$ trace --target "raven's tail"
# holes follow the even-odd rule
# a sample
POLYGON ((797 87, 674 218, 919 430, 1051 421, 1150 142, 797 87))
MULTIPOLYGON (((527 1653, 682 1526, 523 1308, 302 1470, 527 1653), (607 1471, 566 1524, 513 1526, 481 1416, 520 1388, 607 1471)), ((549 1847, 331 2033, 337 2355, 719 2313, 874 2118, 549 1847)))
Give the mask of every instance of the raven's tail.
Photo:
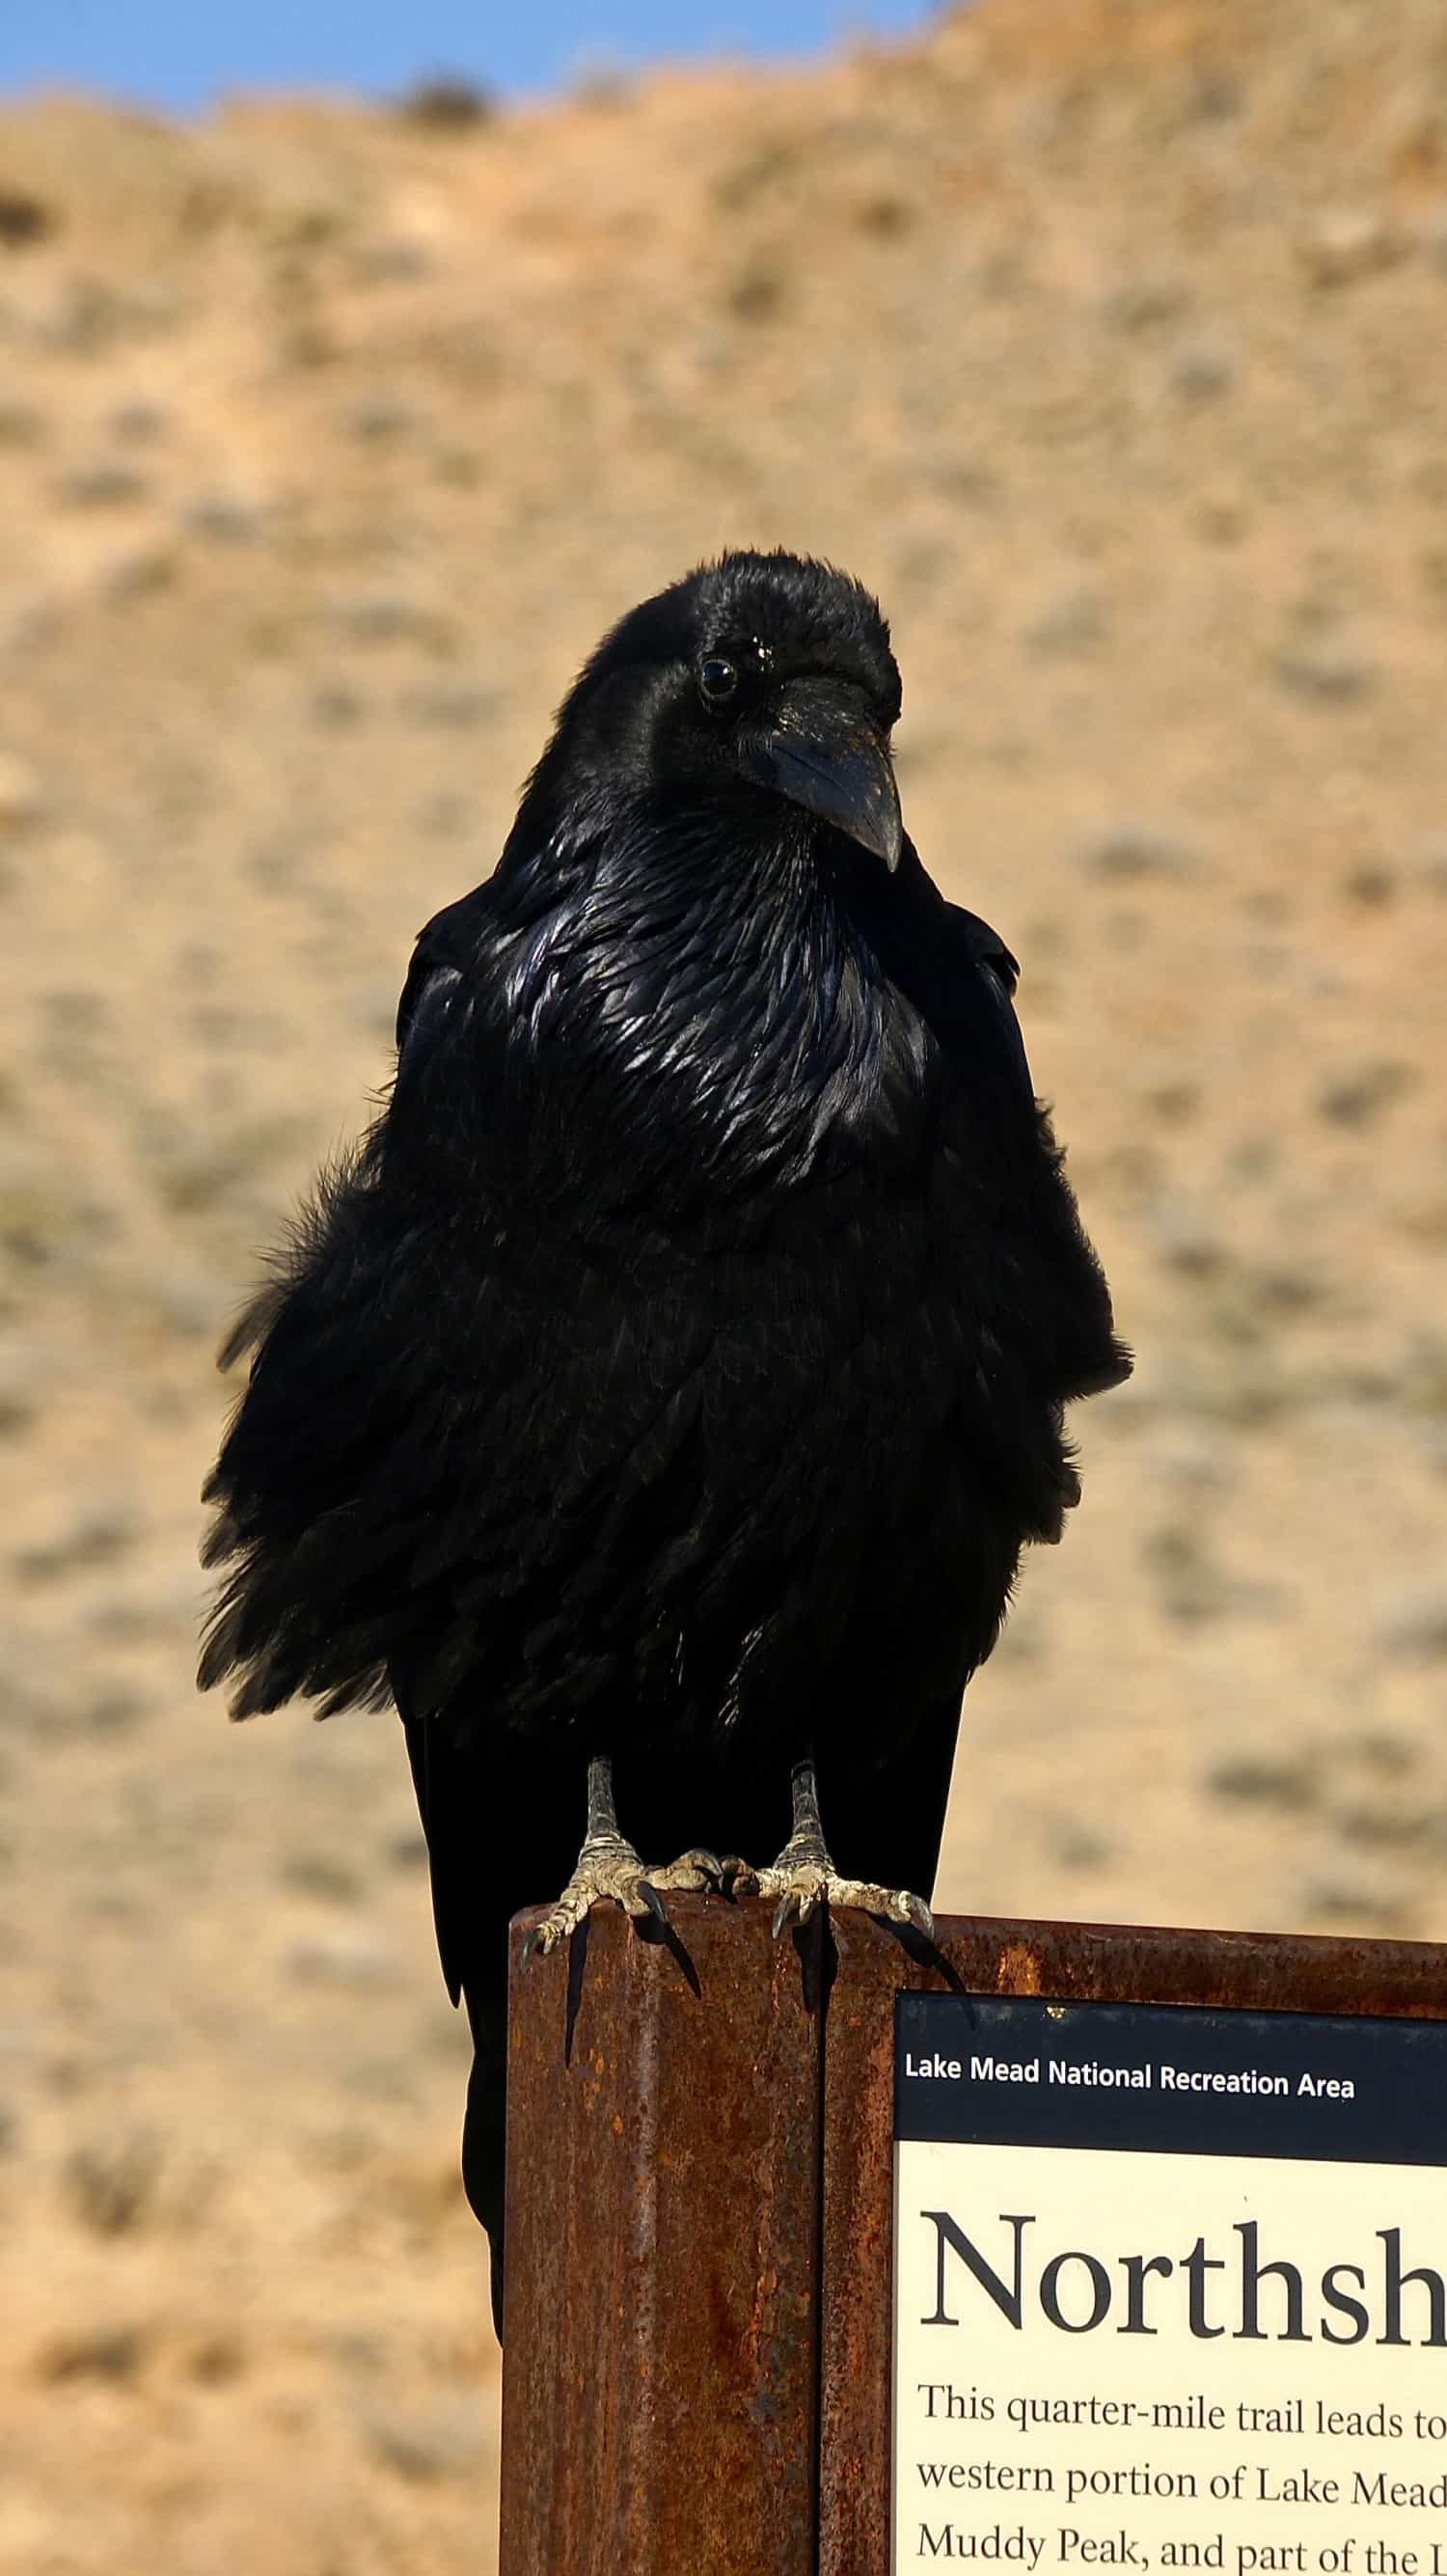
POLYGON ((462 2145, 462 2175, 469 2204, 489 2238, 493 2322, 500 2343, 503 2338, 506 2001, 505 1984, 483 1997, 470 1992, 467 1998, 475 2051, 468 2089, 462 2145))

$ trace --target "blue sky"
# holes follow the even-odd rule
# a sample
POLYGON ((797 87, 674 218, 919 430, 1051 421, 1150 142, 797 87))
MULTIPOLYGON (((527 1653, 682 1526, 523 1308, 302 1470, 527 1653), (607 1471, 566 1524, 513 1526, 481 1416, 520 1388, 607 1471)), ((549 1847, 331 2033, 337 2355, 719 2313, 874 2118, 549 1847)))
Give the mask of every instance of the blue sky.
POLYGON ((465 5, 465 0, 417 0, 411 6, 376 0, 251 0, 234 9, 211 0, 0 0, 0 92, 57 82, 83 85, 145 104, 190 111, 228 88, 299 84, 387 94, 428 73, 457 71, 499 91, 517 93, 557 86, 586 65, 633 65, 660 58, 717 54, 802 55, 820 51, 851 31, 904 32, 928 14, 917 0, 703 0, 702 9, 682 9, 663 0, 534 0, 510 7, 465 5))

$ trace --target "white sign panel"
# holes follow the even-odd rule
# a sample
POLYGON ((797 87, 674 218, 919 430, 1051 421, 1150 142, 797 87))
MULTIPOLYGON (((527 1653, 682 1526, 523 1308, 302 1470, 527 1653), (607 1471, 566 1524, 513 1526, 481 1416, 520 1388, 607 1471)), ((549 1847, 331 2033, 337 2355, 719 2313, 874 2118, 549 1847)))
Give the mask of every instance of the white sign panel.
POLYGON ((1430 2024, 914 1995, 899 1999, 896 2120, 894 2574, 972 2561, 1040 2576, 1097 2568, 1223 2570, 1223 2576, 1447 2576, 1447 2027, 1430 2024))

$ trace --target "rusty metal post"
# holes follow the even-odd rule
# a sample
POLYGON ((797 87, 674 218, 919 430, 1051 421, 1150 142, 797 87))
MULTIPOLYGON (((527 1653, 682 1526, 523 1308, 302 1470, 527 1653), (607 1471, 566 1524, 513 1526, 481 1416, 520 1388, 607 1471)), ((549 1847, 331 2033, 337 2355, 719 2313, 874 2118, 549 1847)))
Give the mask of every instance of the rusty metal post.
POLYGON ((572 1950, 517 1970, 517 1945, 532 1916, 516 1924, 510 2040, 501 2569, 513 2576, 813 2576, 817 2552, 817 2306, 819 2273, 821 2048, 819 2015, 807 2011, 794 1947, 771 1942, 767 1908, 673 1899, 670 1940, 640 1940, 618 1912, 596 1915, 572 1950))
POLYGON ((619 1915, 597 1917, 573 1953, 515 1972, 510 2050, 507 2340, 504 2375, 502 2576, 883 2576, 889 2562, 893 2000, 904 1989, 1447 2019, 1447 1951, 1426 1945, 959 1919, 943 1922, 934 1959, 922 1964, 883 1926, 837 1917, 832 1977, 811 1975, 809 1944, 771 1943, 767 1908, 675 1899, 670 1941, 639 1941, 619 1915))

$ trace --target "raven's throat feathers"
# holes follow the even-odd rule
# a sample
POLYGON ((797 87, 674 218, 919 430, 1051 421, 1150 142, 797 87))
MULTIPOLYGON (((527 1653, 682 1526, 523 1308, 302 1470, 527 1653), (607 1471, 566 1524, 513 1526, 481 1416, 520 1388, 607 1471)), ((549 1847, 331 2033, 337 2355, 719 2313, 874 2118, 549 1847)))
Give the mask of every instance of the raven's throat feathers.
POLYGON ((506 946, 504 978, 510 1048, 571 1090, 577 1115, 650 1165, 650 1181, 681 1166, 716 1190, 802 1181, 832 1149, 853 1148, 881 1120, 893 1133, 927 1087, 932 1047, 922 1019, 884 973, 854 899, 855 881, 872 863, 790 816, 744 843, 720 819, 701 813, 687 830, 656 824, 644 809, 581 862, 553 867, 553 902, 524 904, 525 917, 506 946))

